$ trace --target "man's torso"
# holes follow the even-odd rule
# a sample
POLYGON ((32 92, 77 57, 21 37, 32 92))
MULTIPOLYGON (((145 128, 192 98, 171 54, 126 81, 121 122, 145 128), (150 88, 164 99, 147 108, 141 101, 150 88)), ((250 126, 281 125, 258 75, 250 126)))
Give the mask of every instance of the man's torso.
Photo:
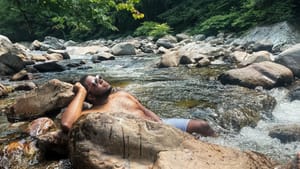
POLYGON ((117 92, 110 94, 110 95, 107 100, 107 102, 101 105, 95 106, 94 106, 90 109, 83 112, 86 113, 93 113, 97 112, 104 113, 114 113, 119 112, 126 113, 130 114, 135 115, 142 118, 147 118, 141 108, 139 104, 138 100, 128 93, 123 91, 117 91, 117 92))

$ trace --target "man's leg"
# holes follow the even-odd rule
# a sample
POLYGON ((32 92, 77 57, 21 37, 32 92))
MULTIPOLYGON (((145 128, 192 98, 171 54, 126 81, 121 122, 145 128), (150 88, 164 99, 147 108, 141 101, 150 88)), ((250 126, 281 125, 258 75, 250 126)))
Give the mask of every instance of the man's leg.
POLYGON ((187 127, 186 131, 190 133, 194 133, 192 132, 198 133, 204 136, 216 136, 216 133, 214 131, 209 125, 206 121, 202 120, 190 120, 187 127))
POLYGON ((216 136, 215 132, 213 130, 206 121, 202 120, 183 119, 180 118, 170 118, 166 119, 162 119, 163 123, 167 124, 182 130, 183 131, 190 133, 191 133, 195 132, 200 134, 204 136, 216 136))

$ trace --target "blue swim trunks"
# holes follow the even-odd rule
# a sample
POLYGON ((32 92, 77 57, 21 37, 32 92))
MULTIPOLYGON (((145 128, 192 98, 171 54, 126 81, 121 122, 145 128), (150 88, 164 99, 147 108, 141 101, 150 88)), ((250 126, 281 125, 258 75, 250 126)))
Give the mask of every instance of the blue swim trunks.
POLYGON ((166 119, 161 119, 164 124, 167 124, 177 128, 183 131, 186 131, 188 124, 190 120, 190 119, 173 118, 164 118, 166 119))

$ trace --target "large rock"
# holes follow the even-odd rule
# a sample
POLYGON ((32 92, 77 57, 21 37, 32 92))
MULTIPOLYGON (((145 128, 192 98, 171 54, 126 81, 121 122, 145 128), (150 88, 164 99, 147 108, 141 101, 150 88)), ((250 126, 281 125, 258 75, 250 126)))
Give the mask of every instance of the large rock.
POLYGON ((282 23, 278 23, 271 25, 263 26, 259 26, 249 30, 249 31, 242 36, 240 38, 233 41, 233 44, 239 44, 241 45, 254 42, 259 43, 266 43, 272 45, 273 45, 273 47, 272 51, 277 52, 284 50, 288 45, 295 44, 300 42, 300 31, 293 25, 287 22, 280 22, 282 23))
POLYGON ((296 77, 300 78, 300 43, 299 43, 286 50, 279 54, 279 56, 276 61, 277 62, 283 65, 284 65, 292 70, 295 76, 298 76, 296 77))
POLYGON ((136 55, 135 46, 133 44, 126 42, 121 43, 117 44, 112 47, 112 54, 117 55, 136 55))
POLYGON ((160 63, 159 62, 158 67, 177 67, 179 65, 181 57, 179 56, 179 52, 177 51, 170 51, 170 52, 168 51, 167 53, 161 56, 160 63))
POLYGON ((56 79, 52 79, 52 80, 33 90, 28 93, 23 95, 16 99, 15 104, 11 108, 10 112, 7 115, 9 121, 13 121, 30 119, 41 116, 45 115, 48 113, 56 113, 56 111, 68 105, 71 100, 72 100, 74 96, 73 87, 72 85, 68 83, 62 82, 56 79))
POLYGON ((44 62, 33 65, 34 68, 40 72, 59 72, 64 71, 68 69, 67 67, 61 64, 59 63, 61 62, 55 61, 47 61, 49 62, 44 62))
POLYGON ((223 73, 219 76, 219 80, 220 80, 222 84, 232 84, 239 85, 251 88, 254 88, 258 86, 261 86, 268 89, 279 86, 284 86, 291 83, 293 80, 293 74, 291 70, 284 66, 279 64, 267 61, 263 62, 257 63, 255 63, 249 66, 243 68, 230 70, 223 73))
POLYGON ((273 137, 271 138, 276 138, 280 140, 283 143, 293 142, 296 141, 300 141, 300 125, 298 124, 288 124, 286 125, 278 125, 273 127, 269 132, 269 136, 273 137))
POLYGON ((21 70, 25 67, 25 63, 23 61, 20 56, 22 55, 22 56, 24 55, 21 50, 16 47, 11 43, 7 37, 1 35, 0 38, 0 75, 10 75, 15 73, 21 70))
POLYGON ((203 142, 194 139, 194 137, 175 128, 159 123, 138 119, 132 116, 121 113, 116 114, 100 113, 91 113, 80 118, 71 130, 70 139, 71 160, 74 168, 87 168, 91 169, 114 168, 122 168, 126 169, 133 168, 146 169, 150 168, 157 169, 180 169, 184 168, 188 169, 209 168, 213 169, 218 168, 238 169, 257 168, 274 168, 276 164, 263 155, 253 152, 244 152, 237 150, 203 142))
POLYGON ((65 49, 64 42, 65 44, 64 40, 49 36, 47 36, 45 37, 43 42, 41 42, 37 40, 34 41, 31 45, 30 49, 33 50, 38 50, 47 51, 48 49, 61 50, 65 49))

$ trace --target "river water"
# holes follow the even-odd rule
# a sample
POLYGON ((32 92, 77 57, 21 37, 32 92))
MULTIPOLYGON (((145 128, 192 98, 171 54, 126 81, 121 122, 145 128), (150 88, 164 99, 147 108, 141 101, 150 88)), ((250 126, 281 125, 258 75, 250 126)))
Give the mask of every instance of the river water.
MULTIPOLYGON (((115 86, 120 87, 132 93, 147 107, 161 116, 166 117, 200 118, 209 121, 212 126, 220 132, 218 138, 199 138, 202 140, 243 150, 253 150, 265 154, 274 159, 283 162, 291 159, 297 151, 300 151, 300 142, 294 142, 283 144, 277 139, 272 138, 268 136, 269 129, 278 124, 283 124, 300 123, 300 101, 296 101, 290 102, 287 98, 287 89, 283 88, 277 88, 270 90, 264 92, 276 98, 277 104, 272 112, 273 116, 270 118, 265 118, 259 121, 258 125, 254 127, 244 127, 239 131, 228 129, 222 129, 215 119, 217 118, 214 110, 223 104, 238 104, 243 101, 247 103, 247 98, 252 96, 234 91, 234 87, 221 85, 216 77, 222 72, 230 68, 230 65, 214 65, 204 68, 190 68, 186 66, 181 66, 173 68, 157 68, 156 66, 160 56, 154 55, 148 55, 146 56, 120 56, 113 60, 104 61, 94 64, 85 56, 73 56, 72 62, 78 62, 82 59, 86 59, 87 64, 77 68, 73 68, 64 72, 48 73, 35 73, 33 76, 35 77, 34 82, 39 85, 51 79, 56 78, 68 82, 73 83, 79 79, 83 74, 100 74, 115 86), (240 99, 232 100, 230 95, 240 97, 240 99), (226 97, 222 94, 227 92, 226 97)), ((7 139, 10 124, 6 120, 4 113, 0 117, 0 141, 7 139)), ((0 101, 1 108, 10 103, 13 98, 23 92, 12 93, 7 99, 2 98, 0 101)), ((1 80, 0 83, 7 85, 19 82, 11 82, 7 80, 1 80)))

